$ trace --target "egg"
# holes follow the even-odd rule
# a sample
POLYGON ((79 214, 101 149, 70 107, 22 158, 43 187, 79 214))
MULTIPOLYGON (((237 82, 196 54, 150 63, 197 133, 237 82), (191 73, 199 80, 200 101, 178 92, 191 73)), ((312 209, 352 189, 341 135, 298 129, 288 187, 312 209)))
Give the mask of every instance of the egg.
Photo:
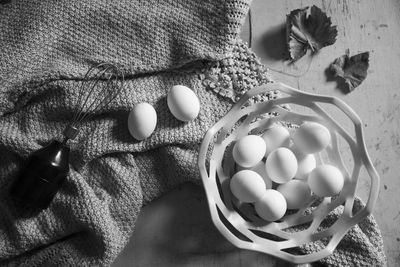
POLYGON ((295 175, 295 178, 302 179, 307 179, 309 174, 316 166, 316 160, 314 155, 312 154, 305 154, 299 151, 297 147, 293 144, 290 147, 290 149, 294 154, 296 157, 298 163, 298 167, 297 171, 295 175))
POLYGON ((299 159, 298 160, 298 169, 295 175, 296 178, 305 180, 306 179, 307 179, 309 174, 316 166, 316 160, 314 156, 315 155, 309 154, 299 159))
POLYGON ((326 148, 331 141, 331 136, 329 130, 324 126, 318 123, 314 122, 304 122, 296 131, 293 136, 293 140, 294 144, 298 147, 300 151, 306 154, 310 154, 319 152, 326 148))
POLYGON ((271 180, 277 183, 285 183, 292 179, 295 175, 298 167, 297 160, 295 156, 292 151, 287 148, 281 147, 271 152, 268 157, 266 161, 266 171, 271 180))
POLYGON ((308 179, 308 183, 311 190, 317 195, 321 197, 326 197, 333 196, 337 194, 342 190, 344 183, 344 179, 343 175, 339 169, 334 166, 327 164, 323 164, 325 165, 320 165, 315 168, 309 175, 308 179))
POLYGON ((249 169, 256 172, 257 173, 262 177, 265 183, 266 187, 266 189, 268 189, 272 188, 272 181, 269 177, 267 173, 266 174, 265 163, 262 161, 261 161, 253 167, 251 168, 245 168, 239 165, 237 165, 237 169, 238 171, 246 169, 249 169))
POLYGON ((277 189, 280 193, 284 196, 287 203, 287 208, 290 209, 297 209, 301 208, 305 206, 309 200, 311 196, 311 191, 306 181, 296 180, 295 179, 283 184, 279 185, 277 189))
POLYGON ((238 140, 235 144, 232 152, 235 162, 241 166, 247 168, 254 166, 261 161, 265 153, 266 145, 264 141, 260 136, 254 135, 247 135, 238 140))
POLYGON ((185 86, 181 85, 176 85, 172 87, 167 96, 167 101, 168 107, 173 116, 179 120, 185 122, 191 121, 195 119, 198 115, 200 110, 200 103, 198 98, 194 92, 189 88, 185 86))
POLYGON ((146 139, 152 134, 155 129, 157 122, 157 115, 155 110, 151 104, 145 103, 141 103, 134 106, 130 113, 128 117, 128 128, 131 135, 136 139, 140 141, 146 139))
POLYGON ((285 147, 289 146, 290 140, 290 135, 288 130, 284 127, 280 125, 275 125, 270 128, 269 128, 263 133, 262 138, 263 138, 265 143, 266 143, 266 148, 265 157, 266 157, 274 150, 279 147, 285 147))
POLYGON ((281 193, 277 191, 272 189, 267 189, 262 198, 255 203, 255 210, 258 215, 265 220, 270 221, 275 221, 283 217, 287 209, 287 205, 286 201, 284 197, 281 193))
POLYGON ((230 181, 230 187, 232 194, 242 202, 251 203, 261 199, 264 195, 266 188, 266 186, 263 179, 260 175, 253 171, 249 170, 243 170, 234 174, 230 181))

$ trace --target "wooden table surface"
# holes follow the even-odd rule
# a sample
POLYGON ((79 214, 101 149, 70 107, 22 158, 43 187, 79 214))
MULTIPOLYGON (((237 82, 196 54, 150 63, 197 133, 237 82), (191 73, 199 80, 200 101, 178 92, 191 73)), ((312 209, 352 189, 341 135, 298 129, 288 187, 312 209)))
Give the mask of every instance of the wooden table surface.
MULTIPOLYGON (((338 26, 338 38, 334 45, 322 49, 318 55, 314 56, 309 70, 300 77, 293 77, 277 72, 271 72, 277 80, 305 91, 339 97, 352 107, 363 120, 367 148, 373 163, 381 177, 380 194, 373 213, 380 227, 384 240, 388 266, 400 266, 400 103, 400 0, 394 0, 335 0, 310 1, 288 0, 254 0, 252 5, 253 17, 253 49, 266 65, 272 69, 293 74, 303 74, 307 69, 307 59, 289 66, 282 58, 285 47, 284 23, 286 15, 294 9, 315 4, 332 17, 333 23, 338 26), (326 68, 337 57, 343 54, 348 47, 353 54, 366 51, 370 51, 370 65, 367 79, 350 94, 345 94, 337 88, 337 83, 326 75, 326 68)), ((225 240, 212 224, 208 210, 204 193, 202 187, 186 184, 146 206, 142 211, 137 222, 135 231, 128 245, 115 262, 113 266, 289 266, 286 263, 264 254, 237 249, 225 240)), ((358 195, 366 200, 369 184, 362 181, 358 195)), ((248 25, 244 24, 242 37, 247 41, 248 25)))

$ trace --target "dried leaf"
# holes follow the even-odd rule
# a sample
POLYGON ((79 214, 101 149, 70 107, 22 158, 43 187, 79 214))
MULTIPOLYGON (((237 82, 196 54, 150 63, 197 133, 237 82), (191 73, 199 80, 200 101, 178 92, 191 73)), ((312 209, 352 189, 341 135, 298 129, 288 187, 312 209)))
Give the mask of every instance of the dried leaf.
POLYGON ((286 24, 287 42, 291 59, 296 60, 304 56, 309 48, 315 53, 323 47, 331 45, 335 43, 337 35, 337 31, 336 26, 332 26, 331 19, 319 8, 313 5, 311 8, 307 7, 300 9, 293 10, 287 17, 286 24))
POLYGON ((362 53, 349 57, 349 51, 347 48, 346 54, 338 58, 336 58, 329 68, 333 73, 336 76, 340 77, 344 79, 349 91, 348 92, 352 91, 366 78, 369 65, 369 52, 362 53))

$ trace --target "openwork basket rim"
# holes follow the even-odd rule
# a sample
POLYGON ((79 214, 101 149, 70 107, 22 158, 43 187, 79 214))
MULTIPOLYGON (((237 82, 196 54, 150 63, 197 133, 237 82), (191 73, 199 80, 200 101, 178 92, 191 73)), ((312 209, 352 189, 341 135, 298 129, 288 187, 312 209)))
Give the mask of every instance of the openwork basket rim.
POLYGON ((379 176, 373 165, 366 149, 361 119, 352 109, 339 98, 308 93, 296 89, 281 83, 274 82, 249 90, 232 108, 228 113, 206 132, 200 148, 198 162, 201 177, 206 193, 212 220, 217 229, 233 244, 237 247, 266 253, 293 263, 299 264, 317 261, 332 254, 334 250, 349 229, 370 214, 377 200, 379 188, 379 176), (293 213, 286 214, 282 220, 275 222, 264 222, 258 217, 252 213, 250 205, 241 205, 229 191, 229 180, 235 169, 235 163, 229 155, 229 149, 234 141, 252 131, 256 132, 278 121, 299 125, 305 121, 316 121, 326 126, 333 136, 331 145, 327 151, 329 157, 343 173, 345 177, 345 186, 338 196, 319 199, 317 205, 311 210, 311 205, 317 201, 314 197, 308 206, 293 213), (370 179, 370 189, 368 198, 364 207, 353 214, 353 210, 356 188, 362 166, 367 172, 370 179), (321 104, 326 104, 335 106, 349 118, 354 126, 354 136, 350 135, 337 121, 324 110, 321 104), (343 138, 349 145, 354 161, 354 168, 349 173, 339 153, 338 137, 343 138), (305 244, 323 239, 326 240, 324 249, 308 254, 300 254, 294 251, 305 244), (257 103, 248 104, 255 96, 278 91, 284 95, 279 98, 257 103), (333 224, 321 230, 321 223, 332 211, 341 208, 341 214, 333 224), (316 113, 314 115, 305 115, 283 108, 287 104, 294 104, 308 108, 316 113), (308 226, 300 230, 286 231, 308 223, 308 226), (273 113, 277 116, 268 116, 273 113))

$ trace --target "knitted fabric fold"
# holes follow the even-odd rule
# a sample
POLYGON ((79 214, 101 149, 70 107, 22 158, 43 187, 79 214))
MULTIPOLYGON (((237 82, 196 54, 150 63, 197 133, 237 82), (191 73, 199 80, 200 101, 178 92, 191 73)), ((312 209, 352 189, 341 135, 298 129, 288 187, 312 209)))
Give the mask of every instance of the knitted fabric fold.
MULTIPOLYGON (((198 149, 204 133, 228 111, 234 101, 250 88, 270 81, 266 69, 246 46, 236 39, 249 6, 249 0, 206 0, 126 1, 90 0, 54 1, 15 0, 0 6, 0 220, 0 266, 109 266, 124 247, 133 231, 135 222, 141 207, 180 184, 189 181, 199 182, 197 163, 198 149), (15 206, 8 196, 9 189, 30 153, 55 139, 62 139, 62 132, 73 117, 83 77, 88 68, 100 62, 110 62, 120 66, 126 77, 124 91, 106 108, 98 111, 92 119, 81 124, 80 133, 71 143, 70 173, 49 208, 34 216, 27 216, 15 206), (178 122, 168 110, 166 96, 169 89, 178 83, 192 88, 199 98, 201 105, 200 115, 194 121, 187 123, 178 122), (153 104, 158 116, 156 131, 147 139, 140 142, 130 136, 126 123, 129 112, 134 105, 143 102, 153 104)), ((381 255, 381 237, 373 220, 366 222, 368 233, 373 232, 378 252, 372 253, 374 246, 366 246, 367 251, 356 255, 381 255)), ((330 264, 343 255, 344 248, 336 253, 324 263, 330 264)), ((366 235, 356 235, 360 244, 370 241, 366 235)), ((303 251, 318 249, 310 247, 303 251)), ((99 87, 105 86, 101 81, 99 87)))
POLYGON ((79 79, 87 69, 88 65, 104 62, 115 63, 122 66, 129 75, 161 71, 178 68, 187 63, 200 60, 217 60, 226 57, 233 40, 235 40, 248 9, 249 1, 230 0, 226 1, 179 1, 169 0, 160 2, 156 0, 142 1, 138 0, 110 1, 103 0, 63 1, 47 0, 43 1, 25 0, 12 2, 0 6, 0 45, 0 66, 2 87, 1 108, 0 112, 5 112, 12 107, 28 89, 25 83, 44 82, 54 79, 79 79))
MULTIPOLYGON (((204 88, 199 75, 209 69, 208 64, 230 56, 248 8, 249 0, 168 1, 109 1, 105 0, 67 1, 28 1, 20 0, 0 5, 0 115, 0 246, 0 265, 53 266, 76 265, 80 266, 109 265, 123 248, 133 231, 135 221, 142 206, 182 182, 199 179, 196 162, 198 145, 205 131, 229 109, 231 102, 204 88), (77 106, 82 79, 88 68, 100 62, 109 62, 118 65, 125 74, 125 89, 107 108, 97 111, 94 118, 81 124, 79 136, 71 142, 70 173, 49 208, 34 216, 26 216, 9 198, 9 189, 29 154, 54 139, 60 139, 63 130, 72 118, 77 106), (193 89, 200 99, 201 111, 196 121, 186 123, 178 122, 168 110, 166 96, 169 89, 175 84, 183 84, 193 89), (130 109, 139 102, 148 102, 155 107, 158 117, 157 129, 147 141, 139 142, 130 136, 126 124, 130 109)), ((99 87, 106 86, 100 81, 99 87)))

